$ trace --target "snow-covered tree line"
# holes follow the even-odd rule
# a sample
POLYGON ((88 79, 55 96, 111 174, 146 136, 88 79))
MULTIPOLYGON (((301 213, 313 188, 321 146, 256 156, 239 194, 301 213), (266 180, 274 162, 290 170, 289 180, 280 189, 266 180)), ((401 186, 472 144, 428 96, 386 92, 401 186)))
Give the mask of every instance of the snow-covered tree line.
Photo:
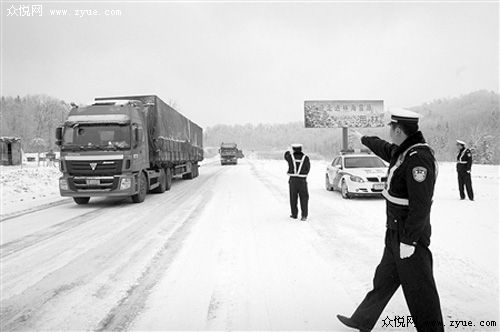
POLYGON ((500 164, 500 111, 499 94, 482 90, 454 98, 436 100, 411 109, 423 115, 422 127, 429 142, 434 148, 442 160, 455 160, 456 154, 456 139, 462 140, 467 143, 467 147, 473 150, 474 162, 484 164, 500 164))
MULTIPOLYGON (((500 164, 500 122, 499 97, 497 93, 482 90, 454 98, 444 98, 410 108, 424 116, 420 127, 428 141, 435 150, 439 161, 454 161, 456 154, 455 141, 459 139, 466 142, 473 151, 475 162, 485 164, 500 164)), ((342 149, 342 129, 305 129, 302 121, 283 124, 233 125, 220 124, 210 127, 204 128, 204 146, 216 151, 222 142, 234 142, 247 153, 252 151, 276 151, 277 156, 293 142, 301 142, 310 154, 324 157, 328 159, 342 149)), ((1 97, 1 136, 21 137, 24 152, 56 150, 55 141, 55 129, 66 117, 70 109, 69 105, 63 101, 46 95, 30 95, 23 97, 1 97)), ((372 134, 388 139, 388 128, 359 129, 367 134, 372 134)))
POLYGON ((23 97, 1 97, 1 136, 16 137, 21 138, 24 152, 34 152, 47 151, 51 149, 55 150, 55 128, 66 118, 70 108, 65 102, 53 97, 45 95, 30 95, 23 97))

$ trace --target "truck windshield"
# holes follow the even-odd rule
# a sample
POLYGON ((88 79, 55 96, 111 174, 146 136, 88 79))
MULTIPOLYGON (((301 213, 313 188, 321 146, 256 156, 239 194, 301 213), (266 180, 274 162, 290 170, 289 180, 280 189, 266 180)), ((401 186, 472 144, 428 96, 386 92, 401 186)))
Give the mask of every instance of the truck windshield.
POLYGON ((235 155, 237 154, 237 150, 235 149, 221 149, 221 155, 225 156, 228 155, 235 155))
POLYGON ((75 125, 65 127, 63 140, 61 148, 64 150, 125 150, 130 149, 131 137, 131 133, 130 126, 126 125, 110 124, 94 124, 90 125, 76 124, 75 125))

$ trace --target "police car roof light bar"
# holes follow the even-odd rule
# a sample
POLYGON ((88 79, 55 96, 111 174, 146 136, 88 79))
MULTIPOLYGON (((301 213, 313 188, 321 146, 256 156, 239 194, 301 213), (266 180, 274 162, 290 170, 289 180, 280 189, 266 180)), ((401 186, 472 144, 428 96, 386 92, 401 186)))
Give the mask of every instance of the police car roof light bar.
POLYGON ((357 154, 364 153, 371 154, 372 152, 371 150, 367 149, 343 149, 342 151, 341 149, 341 154, 357 154))

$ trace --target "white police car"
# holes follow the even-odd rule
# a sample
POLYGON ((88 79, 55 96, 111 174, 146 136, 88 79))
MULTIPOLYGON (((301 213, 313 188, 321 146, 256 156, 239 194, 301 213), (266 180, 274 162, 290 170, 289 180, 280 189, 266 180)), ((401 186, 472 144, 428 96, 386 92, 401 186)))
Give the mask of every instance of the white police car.
POLYGON ((348 199, 355 196, 380 196, 386 184, 388 169, 388 164, 379 157, 373 154, 357 152, 353 151, 343 151, 342 154, 334 158, 332 162, 328 165, 326 171, 325 184, 327 191, 339 190, 344 199, 348 199))

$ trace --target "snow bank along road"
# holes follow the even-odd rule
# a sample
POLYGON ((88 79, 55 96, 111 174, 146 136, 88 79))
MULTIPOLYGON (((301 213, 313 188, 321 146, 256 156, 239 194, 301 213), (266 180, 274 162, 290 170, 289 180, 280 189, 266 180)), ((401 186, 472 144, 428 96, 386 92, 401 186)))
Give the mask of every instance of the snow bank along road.
MULTIPOLYGON (((130 200, 92 199, 87 206, 65 203, 4 220, 1 224, 1 330, 316 330, 347 331, 335 318, 336 313, 351 314, 370 288, 374 270, 380 259, 383 247, 385 204, 382 199, 343 200, 338 192, 329 192, 324 189, 324 162, 313 162, 309 185, 311 199, 309 222, 289 219, 288 192, 285 162, 245 159, 236 166, 220 166, 217 162, 203 165, 197 180, 175 180, 171 191, 161 194, 150 194, 143 204, 133 204, 130 200)), ((476 167, 474 180, 477 202, 458 201, 453 164, 441 166, 432 217, 435 274, 448 330, 495 331, 499 329, 498 282, 498 167, 476 167)), ((396 317, 407 317, 409 313, 400 290, 386 309, 375 330, 412 330, 396 328, 396 317)))

